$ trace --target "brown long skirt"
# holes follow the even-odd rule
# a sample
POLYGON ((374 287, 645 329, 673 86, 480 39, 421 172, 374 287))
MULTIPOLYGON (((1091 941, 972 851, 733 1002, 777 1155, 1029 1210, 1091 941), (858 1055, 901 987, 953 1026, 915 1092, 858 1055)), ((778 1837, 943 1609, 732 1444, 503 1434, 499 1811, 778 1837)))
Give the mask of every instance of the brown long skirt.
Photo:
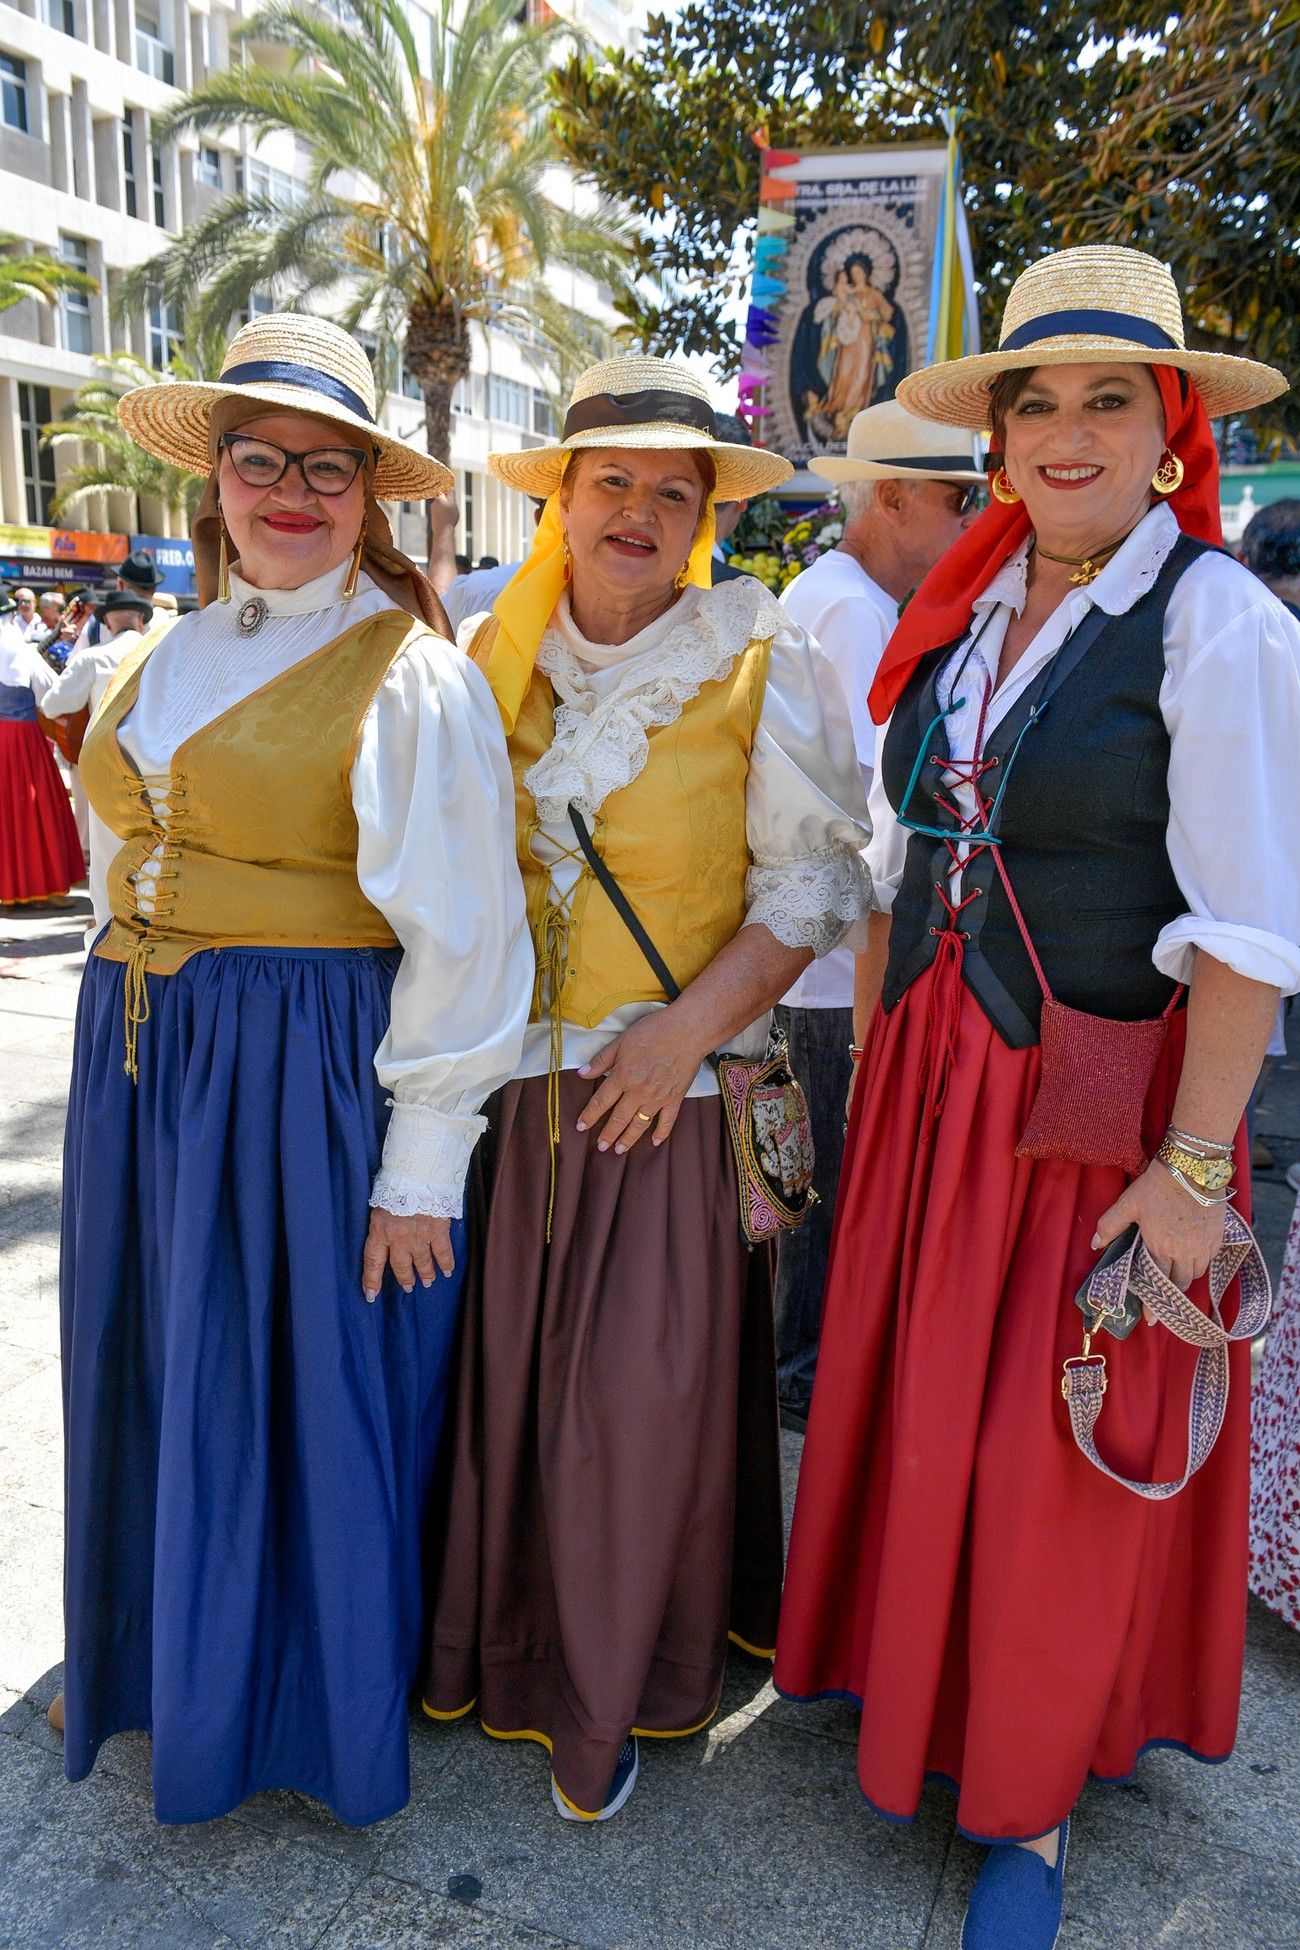
POLYGON ((620 1159, 574 1128, 594 1084, 568 1072, 560 1078, 560 1129, 551 1242, 546 1239, 550 1167, 544 1077, 510 1084, 489 1106, 485 1248, 480 1273, 467 1284, 447 1529, 437 1563, 426 1709, 434 1718, 457 1718, 477 1703, 487 1732, 537 1739, 551 1750, 557 1787, 577 1812, 599 1811, 628 1731, 663 1736, 696 1732, 716 1711, 730 1634, 748 1649, 768 1653, 774 1645, 783 1558, 770 1255, 747 1252, 739 1233, 734 1169, 717 1098, 685 1102, 670 1140, 657 1150, 645 1139, 620 1159))

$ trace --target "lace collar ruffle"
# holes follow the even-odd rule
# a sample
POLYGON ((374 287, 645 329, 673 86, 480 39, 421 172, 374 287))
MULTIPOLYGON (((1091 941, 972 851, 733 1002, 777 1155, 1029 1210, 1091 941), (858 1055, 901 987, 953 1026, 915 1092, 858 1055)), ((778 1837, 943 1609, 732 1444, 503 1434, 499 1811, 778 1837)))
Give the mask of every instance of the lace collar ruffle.
POLYGON ((590 820, 594 818, 607 797, 635 780, 647 761, 649 731, 673 723, 706 682, 721 680, 753 638, 775 634, 784 614, 774 597, 756 578, 745 576, 704 590, 679 621, 669 627, 655 655, 639 654, 627 678, 609 694, 599 697, 573 650, 557 628, 548 626, 538 652, 537 666, 550 680, 557 697, 554 740, 548 751, 528 770, 524 780, 544 824, 565 823, 570 801, 590 820))
MULTIPOLYGON (((1147 512, 1094 582, 1084 589, 1088 601, 1114 615, 1124 614, 1152 588, 1180 533, 1177 521, 1168 505, 1158 504, 1147 512)), ((1029 546, 1028 541, 1015 551, 976 599, 973 606, 977 614, 1004 603, 1020 615, 1026 599, 1029 546)))

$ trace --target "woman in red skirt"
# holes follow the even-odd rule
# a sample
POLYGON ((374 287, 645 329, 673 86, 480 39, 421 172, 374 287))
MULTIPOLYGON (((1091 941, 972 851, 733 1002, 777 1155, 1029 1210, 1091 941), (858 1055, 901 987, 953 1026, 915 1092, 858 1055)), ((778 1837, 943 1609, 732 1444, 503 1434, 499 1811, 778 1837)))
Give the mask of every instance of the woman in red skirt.
POLYGON ((0 619, 0 904, 32 902, 63 896, 85 876, 85 865, 70 803, 62 784, 48 742, 37 721, 37 701, 55 681, 55 675, 10 619, 0 619))
MULTIPOLYGON (((1250 361, 1185 351, 1179 297, 1165 267, 1136 251, 1086 247, 1041 260, 1012 289, 999 352, 935 366, 900 383, 909 409, 958 427, 993 426, 993 504, 921 585, 887 651, 870 701, 885 731, 872 799, 876 950, 859 961, 860 1080, 852 1106, 819 1361, 790 1554, 775 1679, 789 1696, 846 1695, 862 1705, 857 1769, 864 1796, 889 1819, 912 1819, 929 1773, 956 1786, 960 1830, 991 1846, 964 1923, 964 1950, 1050 1950, 1059 1928, 1069 1814, 1088 1776, 1123 1779, 1156 1743, 1221 1760, 1234 1740, 1243 1654, 1248 1476, 1249 1350, 1234 1346, 1227 1422, 1211 1457, 1182 1493, 1157 1502, 1106 1478, 1075 1446, 1060 1383, 1083 1326, 1072 1298, 1103 1248, 1135 1225, 1156 1262, 1206 1307, 1204 1275, 1223 1243, 1224 1189, 1280 993, 1300 988, 1300 885, 1295 866, 1295 753, 1300 747, 1300 628, 1263 586, 1219 551, 1217 463, 1207 413, 1239 412, 1284 390, 1283 377, 1250 361), (1092 1053, 1062 1067, 1039 1049, 1045 991, 1071 1009, 1092 1053), (1114 1050, 1116 1023, 1140 1023, 1155 1058, 1142 1072, 1114 1050), (1050 1142, 1022 1155, 1041 1081, 1050 1142)), ((1109 1383, 1098 1441, 1112 1469, 1144 1482, 1177 1480, 1186 1456, 1194 1352, 1162 1329, 1141 1326, 1122 1344, 1107 1340, 1109 1383)))

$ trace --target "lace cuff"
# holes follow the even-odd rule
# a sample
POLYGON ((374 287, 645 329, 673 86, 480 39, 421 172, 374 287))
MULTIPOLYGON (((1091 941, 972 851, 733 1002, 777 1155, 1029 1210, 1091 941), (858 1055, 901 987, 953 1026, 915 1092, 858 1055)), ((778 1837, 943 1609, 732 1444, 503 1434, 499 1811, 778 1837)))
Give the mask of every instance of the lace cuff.
POLYGON ((465 1178, 471 1153, 488 1120, 481 1116, 456 1116, 417 1102, 401 1102, 389 1099, 392 1111, 384 1146, 382 1165, 374 1182, 369 1204, 399 1216, 425 1215, 450 1218, 461 1218, 465 1178))
POLYGON ((828 954, 870 910, 870 881, 861 854, 847 843, 837 843, 799 859, 776 862, 756 862, 748 871, 746 886, 748 909, 744 925, 763 923, 784 946, 812 948, 816 959, 828 954))

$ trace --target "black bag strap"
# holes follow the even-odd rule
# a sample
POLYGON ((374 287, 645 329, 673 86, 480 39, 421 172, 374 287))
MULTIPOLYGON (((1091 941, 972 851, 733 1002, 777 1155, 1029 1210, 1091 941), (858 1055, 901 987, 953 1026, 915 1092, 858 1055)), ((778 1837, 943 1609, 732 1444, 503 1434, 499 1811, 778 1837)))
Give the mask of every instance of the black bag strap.
POLYGON ((569 817, 584 856, 594 875, 637 944, 667 995, 674 1001, 680 996, 681 990, 617 881, 594 847, 588 827, 579 809, 571 802, 568 808, 569 817))

